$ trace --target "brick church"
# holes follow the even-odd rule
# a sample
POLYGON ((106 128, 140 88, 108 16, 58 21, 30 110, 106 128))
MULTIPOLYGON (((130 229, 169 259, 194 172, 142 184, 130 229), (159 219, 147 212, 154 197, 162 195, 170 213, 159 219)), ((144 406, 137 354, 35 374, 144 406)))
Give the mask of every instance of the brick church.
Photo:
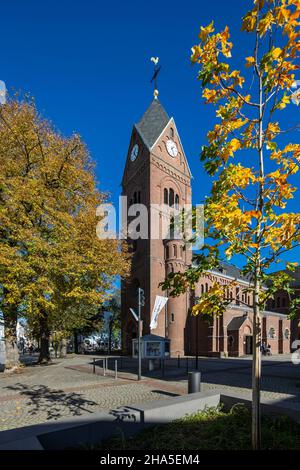
MULTIPOLYGON (((183 249, 183 241, 179 239, 155 239, 149 237, 144 239, 140 238, 129 242, 132 259, 131 277, 122 281, 122 338, 123 350, 131 355, 132 349, 132 339, 137 338, 137 324, 128 308, 137 306, 137 287, 144 289, 146 302, 142 310, 142 335, 154 334, 170 339, 170 356, 185 355, 230 356, 240 356, 252 354, 252 314, 250 297, 243 292, 249 282, 234 265, 222 264, 219 269, 208 273, 200 279, 194 292, 190 292, 175 298, 170 298, 159 315, 156 329, 150 331, 151 316, 156 296, 166 296, 167 292, 162 291, 159 285, 170 272, 184 271, 192 262, 192 251, 183 249), (235 288, 228 288, 228 296, 235 300, 229 305, 225 314, 219 318, 213 318, 210 324, 190 314, 195 298, 208 291, 214 280, 223 284, 230 284, 232 280, 236 280, 235 288)), ((133 126, 122 181, 122 195, 127 197, 128 205, 140 203, 149 208, 151 204, 175 206, 179 208, 192 202, 190 169, 174 119, 169 117, 159 100, 155 98, 138 123, 133 126)), ((291 340, 299 337, 298 321, 291 324, 285 313, 287 305, 283 300, 284 296, 279 293, 279 299, 262 314, 262 341, 269 345, 273 354, 290 352, 291 340)), ((149 218, 148 232, 152 232, 154 222, 149 218)), ((161 224, 161 213, 155 223, 161 224)))

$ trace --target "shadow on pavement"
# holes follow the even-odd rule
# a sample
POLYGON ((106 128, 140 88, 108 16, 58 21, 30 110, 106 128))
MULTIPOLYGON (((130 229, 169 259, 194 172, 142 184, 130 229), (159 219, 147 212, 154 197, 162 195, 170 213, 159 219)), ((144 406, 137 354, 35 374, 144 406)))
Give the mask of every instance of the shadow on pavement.
POLYGON ((29 415, 35 415, 42 412, 46 412, 46 420, 57 419, 64 416, 63 410, 66 408, 71 416, 80 416, 83 412, 90 413, 96 410, 91 410, 86 406, 97 406, 97 403, 85 398, 80 394, 73 392, 67 393, 62 390, 50 388, 44 385, 36 385, 32 387, 19 383, 4 388, 15 391, 23 396, 28 397, 28 401, 26 403, 29 415))

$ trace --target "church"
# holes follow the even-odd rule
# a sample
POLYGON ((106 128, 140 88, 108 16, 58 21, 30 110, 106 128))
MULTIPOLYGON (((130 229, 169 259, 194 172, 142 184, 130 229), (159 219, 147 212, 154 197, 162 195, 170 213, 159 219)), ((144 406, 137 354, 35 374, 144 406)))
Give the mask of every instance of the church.
MULTIPOLYGON (((168 292, 164 292, 159 285, 169 273, 183 271, 192 264, 192 250, 185 250, 183 240, 176 238, 158 239, 150 237, 129 240, 129 250, 132 254, 131 276, 126 280, 122 280, 121 291, 122 313, 122 350, 128 354, 132 354, 132 340, 137 337, 137 323, 129 309, 137 307, 137 291, 140 286, 145 292, 145 305, 142 309, 142 335, 154 334, 170 339, 170 355, 174 357, 186 355, 197 355, 223 357, 231 356, 235 357, 252 354, 252 334, 253 330, 251 300, 244 292, 249 282, 234 265, 223 263, 217 270, 206 273, 199 281, 194 292, 188 292, 174 298, 170 297, 158 318, 157 328, 150 331, 151 316, 157 295, 168 296, 168 292), (209 290, 212 283, 216 281, 225 285, 230 285, 235 280, 235 287, 228 287, 228 297, 234 299, 220 318, 212 318, 210 323, 190 314, 196 298, 209 290)), ((138 123, 133 126, 122 181, 122 195, 127 198, 128 206, 139 203, 145 205, 148 209, 152 205, 167 205, 179 208, 192 203, 191 174, 187 158, 173 117, 169 116, 155 94, 154 99, 138 123)), ((274 308, 262 313, 262 342, 269 345, 273 354, 290 352, 292 338, 290 320, 281 308, 274 308)), ((154 222, 149 218, 149 234, 153 229, 151 223, 162 223, 162 215, 154 222)))

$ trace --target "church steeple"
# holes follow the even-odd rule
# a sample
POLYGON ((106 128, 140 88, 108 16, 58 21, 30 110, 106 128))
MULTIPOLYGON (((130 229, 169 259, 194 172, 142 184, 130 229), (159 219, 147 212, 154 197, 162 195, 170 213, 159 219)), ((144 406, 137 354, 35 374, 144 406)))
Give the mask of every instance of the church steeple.
POLYGON ((164 108, 158 100, 154 99, 144 114, 141 119, 135 126, 140 136, 148 148, 150 150, 153 145, 156 141, 169 122, 170 118, 164 108))
MULTIPOLYGON (((141 287, 145 292, 146 303, 142 310, 143 334, 149 334, 151 317, 157 295, 164 296, 160 284, 170 272, 183 271, 191 262, 191 251, 182 249, 182 242, 178 240, 172 240, 165 242, 165 233, 163 229, 170 221, 169 214, 157 209, 165 204, 171 208, 175 206, 179 209, 191 204, 191 175, 186 157, 174 119, 170 117, 158 99, 154 98, 140 120, 134 125, 129 144, 122 184, 122 195, 127 197, 127 223, 131 224, 133 215, 128 212, 136 211, 135 204, 141 203, 148 212, 148 223, 147 236, 141 236, 129 241, 129 248, 132 253, 132 261, 130 278, 122 281, 122 301, 123 347, 127 352, 131 350, 131 339, 137 334, 136 323, 130 312, 130 308, 136 308, 137 296, 136 298, 137 287, 141 287)), ((164 311, 160 315, 156 329, 152 333, 163 336, 167 335, 171 340, 171 354, 184 354, 184 334, 188 308, 188 294, 181 296, 174 301, 170 298, 164 311)))

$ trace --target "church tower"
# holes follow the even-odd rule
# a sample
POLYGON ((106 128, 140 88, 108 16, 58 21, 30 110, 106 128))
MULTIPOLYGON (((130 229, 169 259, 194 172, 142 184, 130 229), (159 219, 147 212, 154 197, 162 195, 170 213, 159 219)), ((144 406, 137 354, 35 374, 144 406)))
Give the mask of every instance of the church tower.
MULTIPOLYGON (((153 334, 170 338, 171 355, 185 354, 185 330, 189 304, 189 293, 176 298, 170 298, 166 305, 159 315, 157 328, 150 331, 150 321, 156 295, 167 296, 167 292, 162 291, 159 285, 165 278, 168 273, 182 271, 191 264, 192 254, 190 250, 185 250, 182 240, 176 239, 175 235, 166 239, 160 236, 163 223, 164 213, 157 207, 165 204, 170 207, 179 209, 185 205, 191 204, 191 174, 181 141, 173 118, 170 118, 156 96, 139 122, 134 125, 130 140, 122 182, 122 195, 127 197, 127 210, 134 204, 144 204, 148 210, 148 237, 128 241, 132 254, 132 262, 131 275, 126 281, 122 281, 122 338, 123 350, 130 354, 132 350, 132 339, 137 336, 137 323, 130 312, 129 307, 137 309, 137 290, 139 286, 145 291, 145 305, 142 309, 142 335, 153 334), (159 237, 155 237, 152 233, 156 233, 159 225, 159 237), (152 207, 152 218, 149 212, 152 207), (153 218, 153 210, 157 212, 153 218)), ((127 217, 127 224, 131 219, 127 217)))

